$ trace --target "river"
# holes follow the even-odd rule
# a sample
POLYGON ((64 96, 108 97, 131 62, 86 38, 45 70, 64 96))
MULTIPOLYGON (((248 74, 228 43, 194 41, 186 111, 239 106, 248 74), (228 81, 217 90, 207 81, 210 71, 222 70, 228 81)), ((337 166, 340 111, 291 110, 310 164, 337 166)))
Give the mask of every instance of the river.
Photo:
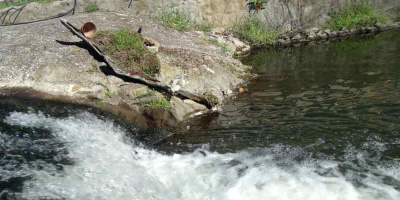
POLYGON ((226 199, 335 200, 375 199, 390 200, 400 200, 400 32, 386 32, 375 36, 276 50, 262 51, 243 60, 245 64, 253 65, 258 77, 246 85, 246 92, 237 96, 225 105, 220 112, 194 118, 187 133, 175 135, 155 145, 149 146, 137 139, 139 128, 122 123, 108 115, 87 107, 19 99, 0 98, 0 199, 183 199, 187 200, 208 199, 222 200, 226 199))

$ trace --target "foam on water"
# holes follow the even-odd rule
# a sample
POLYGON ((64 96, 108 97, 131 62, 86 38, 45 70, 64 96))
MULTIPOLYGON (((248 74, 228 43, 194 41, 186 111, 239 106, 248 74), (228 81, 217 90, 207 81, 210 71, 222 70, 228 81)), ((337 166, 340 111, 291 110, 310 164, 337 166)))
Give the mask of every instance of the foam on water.
MULTIPOLYGON (((86 112, 66 118, 55 118, 46 116, 40 113, 23 113, 13 112, 5 119, 5 123, 15 126, 46 128, 68 148, 68 156, 74 161, 74 165, 65 165, 61 172, 55 172, 46 167, 40 170, 23 168, 34 175, 32 179, 25 182, 22 197, 29 199, 38 199, 42 198, 55 199, 59 198, 74 199, 174 199, 216 199, 220 200, 229 199, 277 199, 284 200, 294 199, 317 200, 324 199, 328 200, 379 199, 400 199, 400 192, 393 186, 384 182, 382 177, 390 177, 391 180, 399 182, 400 174, 398 165, 394 164, 389 166, 381 165, 374 167, 368 166, 364 168, 369 172, 362 178, 358 175, 350 173, 343 174, 339 168, 342 163, 327 160, 323 161, 310 159, 300 162, 293 159, 297 155, 304 153, 300 148, 287 149, 279 145, 266 149, 250 150, 236 153, 222 154, 200 150, 187 154, 177 154, 168 156, 146 148, 125 137, 124 129, 110 121, 101 119, 90 113, 86 112)), ((364 158, 357 152, 352 154, 361 162, 364 158)))

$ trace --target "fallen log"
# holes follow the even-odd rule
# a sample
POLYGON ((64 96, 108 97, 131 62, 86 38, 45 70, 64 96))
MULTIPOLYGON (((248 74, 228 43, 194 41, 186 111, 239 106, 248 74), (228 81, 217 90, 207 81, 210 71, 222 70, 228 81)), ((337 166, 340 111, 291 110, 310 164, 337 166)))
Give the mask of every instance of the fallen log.
POLYGON ((205 105, 209 110, 215 105, 215 101, 210 100, 203 96, 191 93, 191 92, 181 89, 177 91, 172 91, 171 87, 159 81, 150 80, 140 76, 127 73, 117 67, 111 59, 111 58, 101 52, 100 49, 81 33, 80 30, 71 24, 65 19, 61 19, 61 23, 75 35, 80 38, 84 42, 91 48, 93 49, 95 53, 99 55, 99 56, 108 66, 114 70, 116 74, 127 77, 135 81, 139 82, 159 91, 164 92, 170 95, 175 96, 182 99, 190 99, 200 104, 205 105))

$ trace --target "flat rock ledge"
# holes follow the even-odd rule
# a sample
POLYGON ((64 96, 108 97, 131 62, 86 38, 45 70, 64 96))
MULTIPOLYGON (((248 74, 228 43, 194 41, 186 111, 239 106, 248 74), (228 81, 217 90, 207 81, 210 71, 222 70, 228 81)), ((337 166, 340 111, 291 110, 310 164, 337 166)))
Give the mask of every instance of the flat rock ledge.
MULTIPOLYGON (((91 50, 61 24, 59 19, 24 25, 0 27, 0 94, 12 96, 19 95, 88 105, 102 109, 136 123, 144 128, 162 128, 166 127, 181 128, 183 123, 191 115, 209 111, 206 107, 191 100, 165 95, 154 89, 115 75, 105 63, 101 62, 91 50)), ((204 32, 181 32, 167 28, 159 22, 145 16, 104 12, 94 13, 81 13, 67 17, 68 21, 77 27, 88 21, 94 22, 99 30, 112 30, 121 28, 133 30, 143 27, 142 35, 147 38, 152 38, 160 44, 157 55, 161 62, 161 71, 157 79, 174 88, 180 88, 199 95, 211 95, 219 106, 232 95, 238 86, 244 83, 244 77, 248 76, 250 67, 246 66, 218 47, 204 41, 204 32)))

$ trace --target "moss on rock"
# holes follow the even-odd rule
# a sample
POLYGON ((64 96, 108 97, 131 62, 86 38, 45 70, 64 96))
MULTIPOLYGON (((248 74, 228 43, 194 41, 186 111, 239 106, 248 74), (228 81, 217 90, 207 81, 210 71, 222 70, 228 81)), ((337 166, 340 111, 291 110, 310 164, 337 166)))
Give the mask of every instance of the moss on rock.
POLYGON ((153 76, 159 73, 160 69, 160 62, 156 55, 152 52, 148 51, 143 41, 141 34, 131 31, 121 29, 113 31, 99 31, 93 39, 94 41, 100 49, 112 58, 119 68, 131 74, 136 74, 141 73, 153 76))

